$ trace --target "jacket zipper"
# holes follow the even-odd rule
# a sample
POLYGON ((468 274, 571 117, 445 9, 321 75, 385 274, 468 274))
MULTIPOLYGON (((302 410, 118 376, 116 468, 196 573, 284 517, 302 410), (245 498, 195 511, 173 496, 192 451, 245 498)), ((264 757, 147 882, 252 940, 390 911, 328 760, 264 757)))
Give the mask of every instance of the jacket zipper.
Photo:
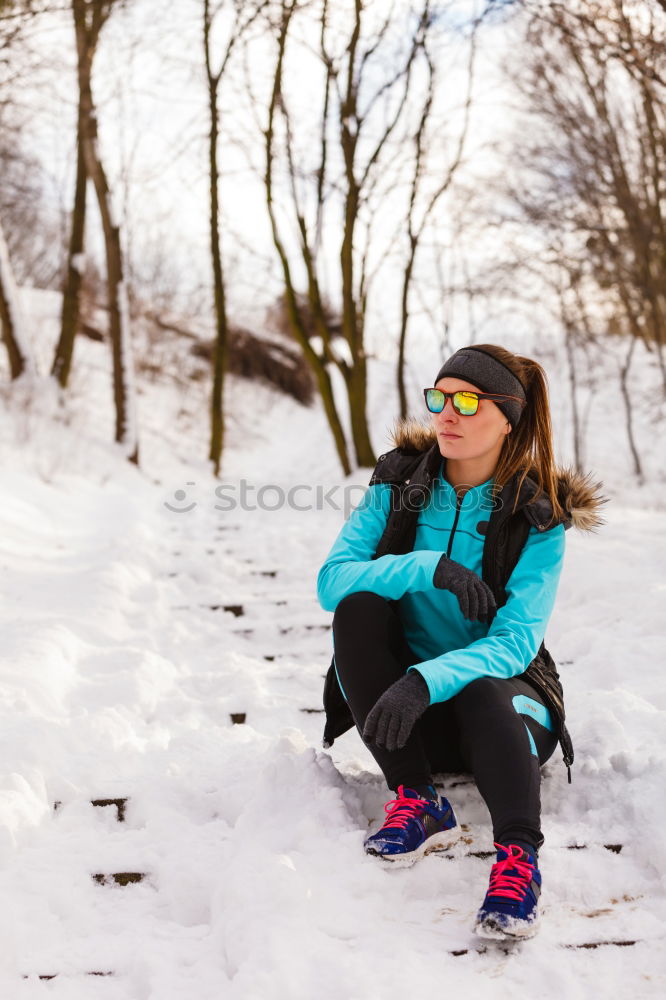
POLYGON ((454 536, 459 516, 463 496, 457 496, 456 511, 448 545, 447 550, 447 558, 450 558, 454 536))

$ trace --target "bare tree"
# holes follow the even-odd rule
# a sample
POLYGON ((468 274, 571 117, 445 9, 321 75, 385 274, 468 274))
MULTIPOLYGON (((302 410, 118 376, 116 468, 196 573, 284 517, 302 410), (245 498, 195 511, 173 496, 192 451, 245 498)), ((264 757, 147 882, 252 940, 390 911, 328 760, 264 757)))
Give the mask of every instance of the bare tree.
POLYGON ((79 87, 79 96, 76 145, 77 157, 75 188, 67 261, 67 267, 62 296, 60 336, 55 351, 51 372, 62 387, 66 388, 71 368, 75 338, 79 323, 81 292, 83 273, 85 226, 86 214, 86 194, 88 177, 84 147, 84 134, 85 126, 83 92, 79 87))
POLYGON ((22 311, 5 238, 0 223, 0 325, 4 342, 8 352, 12 380, 26 372, 32 372, 35 368, 22 311))
MULTIPOLYGON (((404 140, 414 113, 412 106, 416 66, 424 57, 425 40, 436 22, 429 0, 399 9, 393 4, 372 7, 360 0, 341 11, 325 0, 302 7, 294 0, 281 0, 278 6, 277 51, 265 138, 266 154, 265 184, 273 237, 282 268, 294 334, 315 374, 343 470, 351 470, 350 454, 332 390, 329 369, 337 369, 346 391, 354 457, 359 465, 373 465, 374 457, 366 415, 367 377, 365 338, 368 301, 372 284, 394 247, 373 238, 383 200, 392 190, 404 166, 404 140), (321 67, 320 86, 310 94, 310 107, 317 107, 317 138, 313 142, 312 125, 295 117, 290 100, 290 71, 297 58, 288 52, 299 44, 297 19, 317 17, 316 53, 321 67), (325 303, 332 298, 326 292, 326 234, 337 246, 338 271, 335 277, 342 337, 336 344, 326 316, 325 303), (310 313, 315 319, 318 338, 308 338, 304 320, 299 314, 296 274, 304 274, 310 313), (302 162, 303 148, 308 152, 308 166, 302 162), (284 190, 276 185, 284 178, 284 190)), ((314 36, 314 24, 311 20, 309 34, 314 36)))
POLYGON ((113 375, 116 418, 116 441, 124 446, 129 460, 138 465, 138 435, 135 410, 136 406, 128 293, 124 278, 120 228, 114 214, 110 189, 99 151, 96 112, 91 85, 93 62, 101 31, 113 10, 122 0, 72 0, 78 59, 78 77, 80 96, 80 119, 83 155, 86 171, 94 186, 101 217, 106 252, 109 322, 113 359, 113 375))
POLYGON ((219 102, 219 89, 230 62, 234 49, 246 34, 266 4, 266 0, 257 0, 249 3, 244 0, 230 0, 230 4, 211 5, 210 0, 203 0, 203 37, 209 117, 208 148, 209 152, 210 236, 216 329, 215 349, 213 355, 213 381, 211 405, 211 435, 209 457, 214 466, 215 474, 219 475, 224 439, 224 416, 223 393, 228 351, 229 323, 227 314, 225 280, 220 231, 219 102), (213 69, 213 53, 212 30, 215 15, 229 6, 233 12, 233 22, 217 70, 213 69))
MULTIPOLYGON (((344 474, 352 472, 343 426, 337 409, 330 377, 325 363, 334 359, 330 347, 330 333, 327 325, 304 218, 297 202, 294 206, 301 242, 301 253, 306 265, 308 280, 308 296, 315 328, 320 336, 323 351, 317 351, 310 338, 305 319, 299 306, 297 287, 294 280, 286 242, 281 233, 274 200, 275 146, 276 119, 281 110, 285 114, 285 104, 282 92, 285 54, 290 23, 296 9, 296 1, 283 0, 277 36, 277 56, 268 113, 268 121, 265 131, 265 173, 264 178, 268 211, 274 243, 281 263, 285 286, 285 298, 291 330, 314 374, 344 474)), ((325 173, 326 143, 324 123, 323 127, 322 151, 323 163, 320 171, 318 212, 316 234, 321 232, 321 187, 325 173)), ((330 81, 327 73, 326 90, 328 94, 330 81)), ((324 105, 328 108, 328 96, 324 105)))
MULTIPOLYGON (((608 371, 608 359, 620 352, 617 368, 619 396, 625 405, 625 426, 634 475, 642 481, 642 461, 629 407, 628 382, 638 340, 656 359, 666 386, 664 339, 666 335, 666 244, 664 225, 664 191, 666 187, 666 19, 653 5, 627 0, 570 0, 521 0, 524 54, 517 71, 514 46, 506 71, 524 101, 508 154, 513 167, 485 186, 492 199, 481 207, 487 227, 496 226, 502 237, 502 259, 485 267, 481 281, 488 296, 509 295, 514 309, 538 307, 541 325, 550 314, 562 332, 568 372, 575 464, 583 464, 585 420, 580 400, 591 401, 597 371, 608 371)), ((498 162, 506 163, 507 152, 498 145, 495 151, 498 162)))
POLYGON ((595 299, 608 332, 625 334, 643 341, 648 351, 655 351, 666 387, 666 224, 663 193, 666 187, 666 23, 661 14, 645 6, 612 0, 566 5, 550 0, 540 4, 525 3, 529 17, 526 38, 530 55, 516 80, 537 119, 529 138, 521 142, 518 157, 533 181, 513 186, 512 195, 527 221, 546 233, 560 233, 568 256, 577 256, 577 278, 583 299, 595 299))
MULTIPOLYGON (((0 326, 3 340, 7 349, 12 380, 26 372, 35 372, 35 364, 27 334, 27 329, 22 310, 8 246, 0 218, 0 326)), ((0 0, 0 64, 3 74, 3 86, 0 92, 0 110, 4 110, 10 100, 7 95, 9 83, 12 82, 11 57, 12 48, 16 43, 31 5, 25 0, 0 0)))

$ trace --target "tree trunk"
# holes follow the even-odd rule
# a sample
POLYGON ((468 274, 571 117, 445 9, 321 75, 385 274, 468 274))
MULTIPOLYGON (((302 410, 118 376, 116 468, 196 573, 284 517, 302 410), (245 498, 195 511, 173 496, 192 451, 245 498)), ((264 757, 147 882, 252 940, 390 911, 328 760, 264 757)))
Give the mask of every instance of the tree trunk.
MULTIPOLYGON (((356 145, 356 136, 351 134, 347 122, 347 116, 355 112, 356 95, 350 83, 347 103, 342 108, 341 143, 344 157, 347 188, 345 203, 345 222, 340 254, 342 285, 342 331, 349 345, 353 364, 344 374, 348 394, 352 439, 357 463, 361 466, 375 466, 376 458, 371 443, 366 411, 367 389, 367 369, 364 348, 364 335, 363 326, 358 314, 354 285, 354 234, 359 208, 359 193, 354 168, 356 145)), ((360 31, 360 19, 358 25, 360 31)))
POLYGON ((642 484, 644 480, 640 456, 636 443, 633 430, 632 405, 627 384, 633 352, 637 342, 636 338, 629 337, 629 346, 625 362, 620 367, 620 385, 625 411, 627 436, 634 467, 634 472, 639 483, 642 484))
POLYGON ((410 253, 405 268, 401 299, 401 323, 399 335, 399 342, 397 372, 397 381, 401 419, 405 419, 408 414, 408 405, 404 371, 405 367, 406 339, 409 316, 409 292, 416 250, 416 242, 412 235, 410 242, 410 253))
POLYGON ((348 377, 346 382, 348 394, 352 435, 357 463, 361 466, 372 467, 376 464, 375 454, 371 443, 367 418, 367 368, 364 350, 361 344, 354 358, 354 365, 349 371, 348 377))
POLYGON ((573 331, 569 324, 565 322, 565 343, 568 365, 571 405, 574 459, 576 471, 582 472, 582 446, 580 421, 578 409, 577 390, 577 367, 575 355, 573 331))
POLYGON ((92 65, 100 31, 109 13, 111 4, 102 0, 93 0, 92 4, 86 4, 85 0, 73 0, 73 6, 77 43, 83 147, 86 170, 94 185, 101 217, 106 251, 109 322, 113 359, 113 380, 116 415, 116 441, 124 446, 129 461, 138 464, 138 443, 135 411, 136 407, 128 296, 123 274, 122 253, 119 226, 114 217, 108 183, 99 154, 96 113, 91 88, 92 65), (86 16, 88 9, 92 15, 90 26, 86 16))
POLYGON ((213 383, 211 405, 211 440, 209 458, 214 464, 215 475, 219 475, 224 439, 225 425, 223 399, 224 379, 227 363, 228 337, 228 325, 219 228, 219 202, 217 156, 217 121, 216 95, 210 91, 212 123, 210 133, 210 213, 211 249, 213 268, 216 329, 213 363, 213 383))
POLYGON ((209 458, 214 464, 215 476, 219 475, 224 441, 225 424, 224 417, 224 385, 228 351, 228 324, 224 275, 219 225, 219 184, 218 151, 219 122, 218 111, 218 87, 221 76, 212 74, 210 52, 210 19, 209 4, 206 0, 204 7, 204 41, 210 117, 209 144, 210 198, 210 227, 211 253, 213 269, 216 334, 213 358, 213 382, 211 404, 211 436, 209 458))
POLYGON ((5 238, 0 223, 0 326, 9 357, 11 378, 15 379, 25 372, 35 372, 35 366, 28 341, 15 281, 5 238))
POLYGON ((51 373, 63 388, 67 386, 73 355, 74 343, 79 321, 85 229, 87 175, 83 147, 81 102, 79 102, 77 141, 77 167, 75 193, 68 257, 67 273, 63 290, 60 336, 53 362, 51 373))

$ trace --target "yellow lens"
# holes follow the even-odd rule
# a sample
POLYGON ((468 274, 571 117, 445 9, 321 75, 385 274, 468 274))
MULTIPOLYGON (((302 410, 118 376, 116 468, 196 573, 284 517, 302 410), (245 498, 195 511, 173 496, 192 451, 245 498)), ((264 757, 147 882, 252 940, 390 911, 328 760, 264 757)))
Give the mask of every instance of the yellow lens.
POLYGON ((479 400, 477 395, 472 392, 460 391, 455 393, 453 400, 454 408, 462 415, 473 415, 477 412, 479 400))

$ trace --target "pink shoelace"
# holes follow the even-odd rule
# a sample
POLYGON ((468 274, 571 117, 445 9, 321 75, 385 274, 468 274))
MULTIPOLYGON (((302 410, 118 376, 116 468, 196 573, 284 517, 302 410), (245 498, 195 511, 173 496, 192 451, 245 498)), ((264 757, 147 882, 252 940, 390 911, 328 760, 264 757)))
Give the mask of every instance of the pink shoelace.
POLYGON ((406 797, 404 793, 405 785, 399 785, 397 798, 386 803, 383 808, 387 814, 387 818, 383 825, 382 830, 390 828, 406 828, 408 821, 421 815, 428 802, 422 799, 406 797))
POLYGON ((492 867, 490 878, 489 895, 505 897, 516 900, 522 900, 526 888, 531 881, 534 871, 534 867, 531 863, 519 859, 522 854, 522 848, 517 844, 502 845, 494 842, 494 847, 510 851, 508 855, 504 860, 496 862, 492 867), (509 874, 508 869, 514 869, 513 873, 509 874), (514 847, 518 853, 514 853, 514 847))

